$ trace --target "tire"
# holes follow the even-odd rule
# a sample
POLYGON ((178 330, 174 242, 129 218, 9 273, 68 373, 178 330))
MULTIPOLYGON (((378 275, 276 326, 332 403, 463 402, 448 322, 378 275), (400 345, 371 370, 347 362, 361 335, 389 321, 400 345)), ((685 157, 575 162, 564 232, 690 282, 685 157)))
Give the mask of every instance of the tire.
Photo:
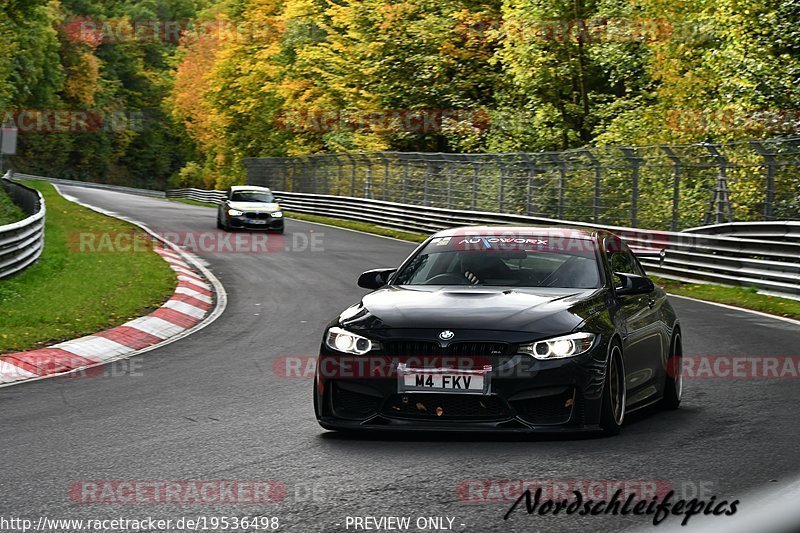
POLYGON ((664 393, 661 402, 661 406, 666 409, 671 410, 677 409, 680 405, 682 398, 683 387, 682 368, 682 359, 683 355, 682 346, 682 340, 680 331, 676 331, 671 342, 669 358, 667 362, 667 371, 665 379, 664 393))
POLYGON ((218 217, 216 223, 217 229, 224 230, 225 228, 219 218, 218 217))
POLYGON ((316 376, 313 382, 313 405, 315 416, 318 420, 321 416, 321 412, 318 403, 318 380, 316 376))
POLYGON ((600 417, 600 426, 606 436, 618 435, 624 422, 625 412, 625 405, 627 394, 625 378, 624 363, 621 346, 615 341, 610 348, 607 372, 603 392, 603 398, 600 417))

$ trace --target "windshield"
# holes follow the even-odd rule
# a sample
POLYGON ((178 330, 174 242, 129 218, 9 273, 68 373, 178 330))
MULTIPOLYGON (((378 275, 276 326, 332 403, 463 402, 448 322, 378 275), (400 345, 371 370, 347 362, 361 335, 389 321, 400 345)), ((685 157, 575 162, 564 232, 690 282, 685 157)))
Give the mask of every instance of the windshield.
POLYGON ((577 288, 596 288, 600 286, 600 278, 593 242, 588 239, 555 239, 527 235, 523 237, 486 236, 461 236, 437 238, 428 243, 396 277, 394 283, 402 285, 473 285, 496 286, 577 288))
POLYGON ((231 201, 238 202, 249 202, 272 203, 274 202, 274 196, 270 192, 252 191, 237 191, 232 193, 231 201))

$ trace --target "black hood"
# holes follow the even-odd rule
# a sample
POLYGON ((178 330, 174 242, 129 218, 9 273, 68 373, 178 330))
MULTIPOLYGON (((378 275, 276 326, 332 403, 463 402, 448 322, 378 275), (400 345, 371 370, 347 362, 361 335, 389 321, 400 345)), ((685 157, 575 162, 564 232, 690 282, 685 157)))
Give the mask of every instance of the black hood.
POLYGON ((426 286, 406 287, 390 286, 366 295, 361 302, 345 311, 339 318, 340 324, 349 328, 362 330, 388 328, 429 329, 455 329, 514 331, 537 333, 554 332, 558 333, 571 331, 589 317, 603 308, 600 295, 606 291, 602 289, 519 288, 498 287, 426 286))

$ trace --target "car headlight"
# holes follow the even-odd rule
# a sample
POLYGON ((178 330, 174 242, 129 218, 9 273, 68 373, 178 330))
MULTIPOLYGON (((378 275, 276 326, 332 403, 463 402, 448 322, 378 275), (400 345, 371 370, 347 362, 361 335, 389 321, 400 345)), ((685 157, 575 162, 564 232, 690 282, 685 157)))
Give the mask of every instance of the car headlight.
POLYGON ((333 327, 328 330, 325 339, 326 346, 339 352, 359 355, 363 355, 372 350, 378 348, 378 343, 356 334, 347 331, 338 327, 333 327))
POLYGON ((274 211, 276 212, 272 212, 271 215, 272 217, 277 218, 283 217, 283 215, 282 211, 274 211))
POLYGON ((231 216, 239 216, 243 215, 243 212, 239 210, 233 209, 228 209, 227 213, 231 216))
POLYGON ((560 359, 580 355, 588 351, 593 345, 596 335, 592 333, 581 332, 540 341, 529 344, 520 345, 519 349, 519 353, 526 354, 541 360, 560 359))

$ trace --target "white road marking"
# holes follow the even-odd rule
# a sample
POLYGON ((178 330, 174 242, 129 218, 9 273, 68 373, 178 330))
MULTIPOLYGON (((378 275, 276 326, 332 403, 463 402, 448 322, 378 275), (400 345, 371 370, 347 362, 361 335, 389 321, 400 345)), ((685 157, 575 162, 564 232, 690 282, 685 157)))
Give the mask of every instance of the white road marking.
POLYGON ((211 287, 207 284, 195 278, 183 275, 177 275, 178 280, 187 282, 199 287, 207 290, 211 290, 211 287))
POLYGON ((169 308, 195 318, 201 319, 206 315, 206 311, 192 305, 188 303, 176 300, 169 300, 161 307, 169 308))
POLYGON ((698 299, 686 296, 672 294, 668 293, 670 297, 680 298, 696 302, 720 307, 745 313, 756 315, 761 317, 768 318, 785 322, 792 324, 796 326, 800 326, 800 321, 785 317, 770 314, 725 304, 698 299))
POLYGON ((175 289, 175 293, 180 294, 184 294, 191 297, 209 304, 213 302, 212 298, 190 288, 180 286, 175 289))
POLYGON ((135 351, 133 348, 103 337, 91 336, 81 338, 64 342, 54 345, 53 348, 59 348, 79 356, 98 361, 102 361, 135 351))
POLYGON ((21 380, 26 380, 37 376, 33 373, 0 359, 0 383, 10 383, 21 380))
POLYGON ((170 268, 175 271, 184 274, 184 275, 193 277, 197 280, 202 282, 202 280, 193 270, 172 264, 170 264, 170 268))
POLYGON ((157 317, 145 316, 134 320, 125 324, 125 326, 132 327, 160 338, 165 339, 186 329, 181 326, 157 317))

